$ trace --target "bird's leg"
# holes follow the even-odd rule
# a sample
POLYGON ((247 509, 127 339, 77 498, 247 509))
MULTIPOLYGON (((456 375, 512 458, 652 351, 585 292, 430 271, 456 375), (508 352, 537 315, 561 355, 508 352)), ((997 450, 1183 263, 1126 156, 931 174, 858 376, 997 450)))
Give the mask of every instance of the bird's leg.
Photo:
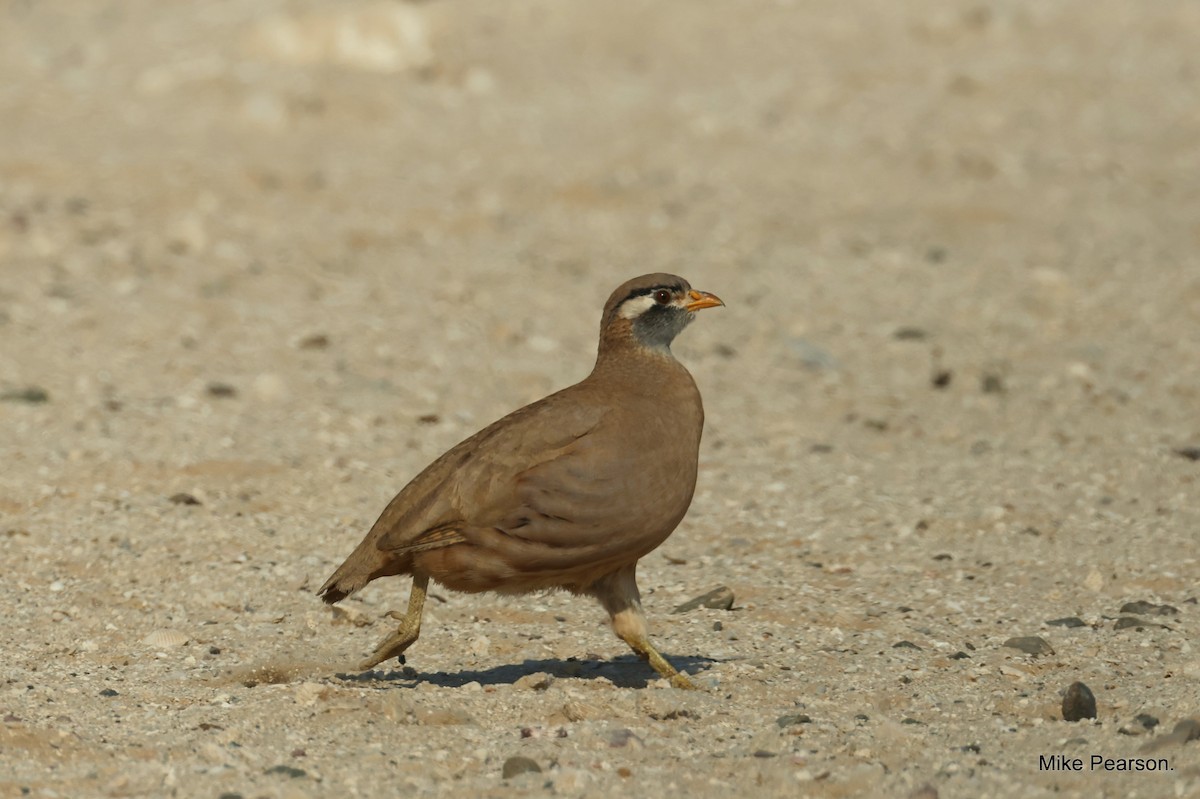
POLYGON ((685 675, 678 672, 651 644, 647 635, 647 627, 640 601, 640 594, 636 585, 635 566, 630 566, 613 575, 595 587, 594 593, 609 614, 614 632, 624 641, 661 676, 669 680, 673 687, 684 689, 697 689, 696 685, 685 675))
POLYGON ((422 574, 414 574, 407 612, 401 617, 397 611, 390 611, 387 615, 393 618, 401 618, 401 623, 396 631, 380 642, 371 655, 358 666, 359 670, 366 671, 385 661, 394 657, 400 657, 419 637, 423 607, 425 601, 429 577, 422 574))

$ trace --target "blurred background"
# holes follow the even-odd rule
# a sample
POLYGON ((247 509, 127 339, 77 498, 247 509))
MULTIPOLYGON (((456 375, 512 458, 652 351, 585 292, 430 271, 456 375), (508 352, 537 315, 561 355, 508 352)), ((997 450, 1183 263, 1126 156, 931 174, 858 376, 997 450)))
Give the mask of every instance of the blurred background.
MULTIPOLYGON (((790 695, 865 702, 878 670, 849 679, 835 647, 796 671, 772 671, 855 629, 921 641, 891 610, 899 603, 929 614, 922 629, 957 649, 1071 613, 1095 620, 1129 598, 1183 602, 1200 574, 1194 557, 1200 394, 1200 3, 1042 0, 796 0, 792 2, 310 1, 0 0, 0 512, 10 630, 1 643, 20 684, 51 648, 101 640, 82 663, 112 663, 156 628, 221 631, 195 651, 197 673, 275 656, 292 635, 318 670, 367 650, 382 629, 334 628, 311 594, 398 488, 438 453, 507 411, 585 376, 594 357, 600 307, 613 287, 641 272, 674 271, 728 303, 690 328, 675 348, 701 384, 709 417, 694 511, 642 577, 652 620, 689 595, 726 582, 772 638, 713 643, 711 630, 652 621, 667 653, 728 653, 710 672, 745 691, 737 659, 755 652, 776 683, 738 708, 743 715, 790 695)), ((609 642, 597 614, 566 597, 542 618, 570 613, 586 643, 547 635, 548 654, 497 628, 490 649, 472 650, 448 624, 420 653, 423 672, 582 655, 609 642)), ((1060 657, 1118 685, 1102 664, 1131 653, 1111 641, 1088 653, 1060 645, 1060 657)), ((452 622, 510 605, 496 598, 456 598, 439 613, 452 622)), ((866 749, 896 755, 895 770, 942 757, 872 742, 866 749)), ((368 591, 363 619, 376 620, 403 585, 368 591)), ((149 697, 173 662, 138 660, 149 697)), ((927 727, 959 748, 976 732, 927 727)), ((994 708, 960 723, 987 728, 994 708)), ((947 665, 945 691, 962 687, 947 665)))

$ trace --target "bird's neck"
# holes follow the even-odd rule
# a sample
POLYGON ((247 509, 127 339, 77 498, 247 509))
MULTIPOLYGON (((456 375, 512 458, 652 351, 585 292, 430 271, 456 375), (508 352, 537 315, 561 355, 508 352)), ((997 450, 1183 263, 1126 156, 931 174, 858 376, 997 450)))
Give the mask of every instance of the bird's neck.
POLYGON ((691 377, 684 366, 674 357, 669 348, 650 348, 630 337, 602 340, 595 366, 589 379, 603 381, 609 385, 619 385, 636 392, 657 393, 667 385, 681 380, 691 382, 691 377))

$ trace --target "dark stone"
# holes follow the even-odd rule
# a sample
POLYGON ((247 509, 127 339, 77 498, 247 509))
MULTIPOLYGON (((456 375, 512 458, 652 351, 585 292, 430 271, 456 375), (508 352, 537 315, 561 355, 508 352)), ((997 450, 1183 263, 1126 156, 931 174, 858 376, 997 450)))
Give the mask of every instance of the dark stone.
POLYGON ((1147 730, 1152 730, 1159 724, 1159 720, 1155 717, 1148 714, 1142 713, 1135 716, 1134 721, 1147 730))
POLYGON ((1200 461, 1200 447, 1189 446, 1174 450, 1174 453, 1191 461, 1200 461))
POLYGON ((529 757, 521 756, 514 756, 507 759, 502 766, 502 779, 509 779, 525 773, 541 773, 542 769, 538 763, 529 757))
POLYGON ((778 756, 774 753, 766 750, 755 750, 753 757, 758 758, 772 758, 778 756))
POLYGON ((101 690, 99 695, 105 697, 114 697, 120 695, 116 690, 109 688, 105 689, 101 690))
POLYGON ((1084 683, 1077 681, 1069 686, 1064 694, 1062 705, 1063 718, 1067 721, 1075 722, 1084 719, 1095 719, 1097 715, 1097 707, 1095 698, 1093 693, 1084 683))
POLYGON ((287 765, 280 764, 267 769, 263 772, 268 775, 277 774, 293 778, 302 778, 308 776, 304 770, 287 765))
POLYGON ((1150 622, 1131 616, 1123 616, 1116 620, 1113 630, 1136 629, 1140 631, 1146 628, 1151 627, 1165 629, 1171 629, 1163 625, 1150 622))
POLYGON ((1200 739, 1200 721, 1192 719, 1187 719, 1177 723, 1172 731, 1171 735, 1180 738, 1184 743, 1200 739))
POLYGON ((947 369, 943 369, 935 372, 931 378, 931 382, 932 386, 938 389, 943 389, 947 387, 951 384, 953 377, 952 371, 947 369))
POLYGON ((212 397, 221 398, 231 398, 237 396, 237 391, 235 387, 229 384, 221 382, 209 382, 206 388, 207 393, 212 397))
POLYGON ((702 607, 711 609, 730 610, 733 606, 735 599, 733 591, 724 585, 695 598, 676 607, 672 612, 678 614, 689 612, 702 607))
POLYGON ((1005 389, 1001 376, 989 373, 984 375, 981 380, 981 390, 985 393, 1003 393, 1005 389))
POLYGON ((970 655, 963 651, 959 651, 950 656, 950 659, 959 660, 965 659, 969 659, 970 655))
POLYGON ((1055 653, 1050 644, 1040 637, 1034 636, 1026 636, 1024 637, 1014 637, 1009 639, 1004 642, 1003 646, 1009 648, 1013 648, 1033 656, 1038 656, 1055 653))
POLYGON ((902 640, 892 645, 892 648, 905 648, 917 650, 921 650, 922 648, 914 643, 906 640, 902 640))
POLYGON ((1087 627, 1086 623, 1077 617, 1065 617, 1044 622, 1049 626, 1072 628, 1087 627))
POLYGON ((185 492, 179 492, 169 497, 170 502, 177 505, 201 505, 202 503, 194 496, 185 492))
POLYGON ((806 714, 798 713, 794 714, 786 714, 779 717, 776 721, 777 726, 784 728, 795 725, 812 723, 811 717, 806 714))
POLYGON ((1145 601, 1138 601, 1126 603, 1120 608, 1120 613, 1128 613, 1140 615, 1177 615, 1179 612, 1177 608, 1169 605, 1158 605, 1145 601))
POLYGON ((896 329, 893 333, 893 337, 897 340, 917 341, 926 339, 928 335, 924 329, 918 327, 906 326, 896 329))
POLYGON ((30 386, 23 388, 0 393, 0 401, 17 402, 22 402, 30 404, 41 404, 49 401, 49 394, 45 389, 38 386, 30 386))
POLYGON ((324 332, 307 336, 299 341, 298 345, 300 349, 312 350, 315 349, 324 349, 328 347, 330 343, 329 337, 324 332))

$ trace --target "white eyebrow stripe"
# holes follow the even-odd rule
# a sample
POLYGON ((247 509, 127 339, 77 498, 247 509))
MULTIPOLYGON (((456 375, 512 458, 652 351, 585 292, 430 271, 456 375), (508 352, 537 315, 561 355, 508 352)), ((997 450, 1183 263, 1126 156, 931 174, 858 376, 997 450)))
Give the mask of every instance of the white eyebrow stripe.
POLYGON ((621 318, 628 319, 632 319, 641 315, 656 303, 652 294, 647 294, 628 299, 622 303, 618 310, 618 314, 621 318))

